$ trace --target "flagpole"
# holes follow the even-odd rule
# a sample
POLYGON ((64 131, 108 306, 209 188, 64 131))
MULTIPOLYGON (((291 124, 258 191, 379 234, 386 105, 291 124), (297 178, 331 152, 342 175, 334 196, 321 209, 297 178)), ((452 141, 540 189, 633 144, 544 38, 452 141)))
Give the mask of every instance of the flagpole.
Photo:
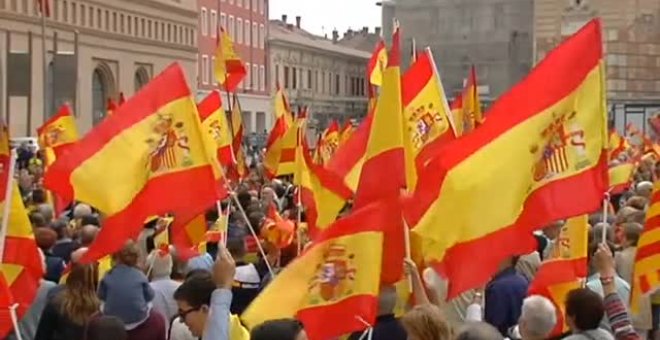
MULTIPOLYGON (((42 37, 41 44, 42 51, 43 83, 42 89, 43 93, 42 97, 43 105, 42 119, 45 121, 48 114, 48 104, 46 99, 46 95, 48 91, 48 63, 47 59, 46 36, 46 20, 45 5, 42 5, 40 9, 41 19, 41 33, 42 37)), ((28 115, 32 115, 29 112, 28 115)))
POLYGON ((22 336, 20 330, 18 320, 18 316, 16 311, 19 306, 19 303, 15 303, 9 307, 9 309, 11 321, 14 327, 14 334, 17 340, 22 340, 22 336))
POLYGON ((15 170, 16 158, 16 150, 12 148, 10 158, 7 179, 5 194, 5 204, 3 209, 2 224, 2 228, 0 231, 0 261, 2 261, 4 254, 4 249, 8 228, 12 198, 13 190, 13 178, 15 170))
POLYGON ((303 245, 303 238, 302 240, 303 235, 301 226, 302 222, 302 203, 301 199, 302 186, 298 185, 297 200, 297 234, 298 240, 297 251, 298 257, 302 253, 303 245))
POLYGON ((602 234, 601 243, 606 244, 607 244, 607 230, 609 226, 608 223, 608 205, 610 196, 609 192, 606 192, 603 201, 603 230, 602 234))

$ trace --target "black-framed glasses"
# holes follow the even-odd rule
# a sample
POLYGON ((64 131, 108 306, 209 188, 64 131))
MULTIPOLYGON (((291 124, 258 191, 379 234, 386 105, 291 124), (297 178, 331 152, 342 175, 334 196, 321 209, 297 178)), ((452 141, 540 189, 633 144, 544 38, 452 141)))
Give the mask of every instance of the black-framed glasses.
POLYGON ((201 309, 201 305, 200 307, 192 308, 185 311, 178 310, 178 316, 181 322, 185 322, 185 319, 187 315, 193 312, 198 311, 201 309))

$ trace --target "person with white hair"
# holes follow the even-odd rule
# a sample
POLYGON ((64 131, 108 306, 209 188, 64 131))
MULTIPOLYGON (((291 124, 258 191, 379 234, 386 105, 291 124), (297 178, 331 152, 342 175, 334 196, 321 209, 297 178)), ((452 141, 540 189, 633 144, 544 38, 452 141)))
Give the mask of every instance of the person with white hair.
POLYGON ((556 309, 552 302, 548 299, 539 295, 533 295, 524 299, 523 302, 521 315, 519 319, 519 330, 522 340, 539 340, 546 339, 550 334, 554 328, 557 322, 556 309))
POLYGON ((147 275, 150 281, 150 285, 153 290, 155 295, 153 301, 153 308, 165 318, 166 330, 169 326, 170 320, 177 315, 178 311, 176 302, 173 297, 175 291, 180 287, 181 283, 173 280, 170 278, 173 266, 173 258, 170 252, 170 247, 165 246, 154 250, 148 255, 146 262, 148 270, 147 275))

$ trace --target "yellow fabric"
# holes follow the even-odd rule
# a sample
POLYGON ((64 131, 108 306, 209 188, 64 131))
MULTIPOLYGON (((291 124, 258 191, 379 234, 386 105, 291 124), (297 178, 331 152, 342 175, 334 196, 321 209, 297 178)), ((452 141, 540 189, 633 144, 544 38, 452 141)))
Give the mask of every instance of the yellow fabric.
POLYGON ((634 172, 635 166, 631 163, 623 163, 610 167, 608 171, 609 177, 609 183, 610 187, 612 187, 630 182, 632 178, 634 172))
POLYGON ((384 76, 383 75, 385 69, 388 62, 388 56, 387 51, 384 45, 381 46, 383 47, 374 53, 377 54, 377 62, 376 66, 372 71, 370 75, 370 84, 377 86, 382 86, 384 76))
POLYGON ((327 164, 333 155, 339 145, 340 141, 340 136, 339 131, 329 131, 329 128, 323 132, 322 137, 322 141, 319 145, 321 146, 316 150, 318 150, 321 162, 321 164, 327 164))
POLYGON ((278 139, 267 149, 264 161, 264 165, 269 169, 274 170, 276 176, 292 175, 295 171, 295 159, 284 161, 281 160, 282 155, 285 150, 293 151, 294 153, 298 142, 298 132, 299 128, 305 129, 306 118, 297 118, 294 124, 289 127, 283 137, 278 139))
MULTIPOLYGON (((224 110, 220 104, 213 112, 202 121, 202 129, 214 142, 214 149, 229 148, 232 143, 232 137, 230 129, 224 110)), ((214 92, 218 95, 220 93, 214 92)), ((219 100, 218 103, 222 103, 219 100)), ((222 164, 226 166, 228 164, 222 164)))
POLYGON ((361 232, 327 240, 314 245, 285 268, 275 278, 256 298, 241 316, 245 324, 250 328, 269 320, 295 317, 300 310, 338 304, 348 297, 359 295, 367 295, 378 296, 381 265, 382 257, 382 248, 383 236, 382 232, 361 232), (350 270, 354 270, 352 280, 345 276, 350 270), (329 279, 327 275, 334 275, 329 279))
POLYGON ((241 60, 237 53, 234 51, 233 41, 228 33, 223 28, 219 34, 220 45, 219 43, 216 49, 214 71, 215 76, 218 83, 224 85, 229 75, 226 68, 226 61, 231 60, 235 60, 239 61, 241 60))
POLYGON ((447 173, 438 198, 434 201, 413 231, 433 243, 434 247, 424 247, 425 259, 440 261, 448 248, 456 244, 481 238, 515 222, 523 208, 524 203, 530 193, 554 181, 577 175, 594 167, 599 161, 602 151, 606 149, 608 139, 605 98, 602 94, 604 80, 601 67, 595 67, 572 93, 521 123, 513 127, 454 166, 447 173), (563 146, 569 166, 556 173, 544 172, 542 154, 547 145, 558 145, 558 131, 550 130, 551 126, 569 133, 575 132, 575 137, 571 134, 571 142, 585 143, 584 147, 574 146, 569 143, 563 146))
MULTIPOLYGON (((236 138, 243 128, 242 118, 242 114, 239 105, 236 99, 232 108, 231 117, 232 141, 236 138)), ((237 146, 232 144, 232 152, 235 157, 234 161, 235 161, 237 170, 239 177, 244 178, 247 174, 247 167, 244 152, 240 145, 237 146), (234 149, 234 147, 238 147, 238 150, 234 149)))
POLYGON ((240 319, 237 315, 231 314, 229 322, 229 331, 230 335, 229 340, 249 340, 250 336, 249 331, 241 324, 240 319))
POLYGON ((79 139, 79 136, 75 121, 75 117, 71 115, 66 115, 57 119, 46 126, 42 127, 42 132, 38 137, 38 141, 41 148, 50 148, 75 142, 79 139))
POLYGON ((187 96, 165 105, 152 114, 118 134, 100 150, 77 167, 71 175, 70 181, 75 193, 76 199, 88 203, 109 216, 126 208, 151 178, 170 173, 211 165, 218 179, 220 172, 216 162, 209 161, 215 159, 215 150, 205 147, 214 143, 208 135, 201 132, 199 119, 194 102, 187 96), (168 134, 176 139, 178 143, 184 143, 189 147, 188 151, 178 145, 167 147, 174 156, 175 160, 174 164, 161 163, 160 167, 154 170, 149 165, 156 158, 153 154, 161 141, 168 134), (99 192, 112 192, 115 194, 98 196, 99 192), (106 179, 99 182, 99 178, 106 179))
POLYGON ((552 249, 551 258, 556 259, 573 259, 586 258, 588 249, 588 233, 589 227, 587 215, 582 215, 567 220, 566 224, 562 228, 558 240, 555 244, 555 247, 552 249))
POLYGON ((275 116, 274 119, 275 121, 283 116, 286 123, 286 127, 291 127, 293 122, 292 114, 289 110, 288 101, 284 89, 280 88, 279 87, 275 95, 275 100, 274 105, 275 109, 274 112, 275 116))
MULTIPOLYGON (((660 288, 660 275, 657 274, 660 272, 660 252, 643 258, 636 258, 634 265, 633 280, 630 300, 631 311, 635 314, 639 313, 639 303, 642 295, 652 292, 660 288), (650 290, 643 290, 641 283, 644 277, 649 286, 650 290)), ((638 251, 643 248, 647 247, 660 243, 660 228, 653 222, 660 213, 660 201, 650 201, 651 208, 647 211, 646 222, 644 230, 640 236, 637 247, 638 251)), ((660 192, 660 181, 654 182, 654 189, 651 197, 656 198, 660 192)), ((658 298, 659 293, 655 293, 654 300, 658 298)))
MULTIPOLYGON (((7 232, 7 237, 19 237, 23 238, 34 239, 34 235, 27 211, 22 200, 18 185, 16 181, 12 181, 12 186, 11 203, 9 215, 9 220, 7 232)), ((4 201, 0 206, 0 216, 4 211, 4 201)))

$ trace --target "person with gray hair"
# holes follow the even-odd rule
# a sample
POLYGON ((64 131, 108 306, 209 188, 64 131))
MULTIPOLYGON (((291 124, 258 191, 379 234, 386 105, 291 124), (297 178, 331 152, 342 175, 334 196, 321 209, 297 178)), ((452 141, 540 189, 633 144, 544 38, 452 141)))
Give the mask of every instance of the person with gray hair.
MULTIPOLYGON (((384 339, 391 340, 405 340, 408 338, 406 332, 401 323, 394 315, 394 309, 396 305, 398 297, 396 289, 394 286, 382 286, 379 294, 378 303, 378 313, 375 325, 374 323, 371 339, 374 340, 384 339)), ((347 339, 352 340, 361 339, 364 332, 355 332, 347 339)))
POLYGON ((547 338, 554 328, 557 322, 556 309, 552 302, 548 299, 539 295, 532 295, 523 300, 522 310, 518 325, 521 337, 524 340, 541 340, 547 338))
POLYGON ((496 328, 489 324, 485 322, 467 322, 460 327, 455 340, 500 340, 505 339, 496 328))
POLYGON ((73 212, 73 218, 76 219, 80 219, 85 216, 91 215, 93 212, 90 206, 86 204, 82 203, 79 203, 74 207, 73 212))

